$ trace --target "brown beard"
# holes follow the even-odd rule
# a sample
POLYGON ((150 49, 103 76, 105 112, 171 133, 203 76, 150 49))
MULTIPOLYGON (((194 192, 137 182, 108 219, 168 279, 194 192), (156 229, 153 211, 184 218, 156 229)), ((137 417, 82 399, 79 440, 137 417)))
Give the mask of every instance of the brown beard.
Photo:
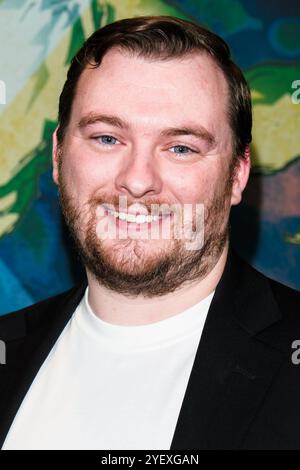
POLYGON ((173 248, 166 250, 162 249, 158 257, 156 249, 156 256, 145 255, 145 245, 148 241, 127 239, 118 241, 107 249, 97 235, 96 230, 96 206, 108 201, 99 199, 99 197, 91 199, 87 205, 91 211, 91 215, 88 220, 84 238, 82 230, 82 211, 75 207, 72 198, 69 194, 63 177, 62 164, 59 164, 59 197, 63 214, 83 264, 91 273, 100 284, 111 290, 130 297, 141 295, 149 298, 164 295, 171 292, 189 282, 203 279, 213 269, 220 257, 225 245, 229 238, 229 222, 228 224, 230 198, 233 179, 234 165, 230 166, 228 175, 223 186, 209 203, 205 204, 204 221, 204 241, 200 249, 188 250, 184 247, 184 240, 172 239, 173 248), (131 257, 126 256, 127 251, 130 246, 131 257))

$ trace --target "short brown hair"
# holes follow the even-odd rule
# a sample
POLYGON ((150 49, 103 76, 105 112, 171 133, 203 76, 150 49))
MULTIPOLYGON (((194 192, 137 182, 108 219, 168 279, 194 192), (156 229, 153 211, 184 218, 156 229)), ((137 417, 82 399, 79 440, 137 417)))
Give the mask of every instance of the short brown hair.
POLYGON ((232 61, 228 45, 222 38, 205 28, 189 21, 170 16, 142 16, 124 19, 109 24, 95 31, 84 43, 72 60, 59 101, 58 126, 57 137, 60 145, 63 141, 70 118, 72 105, 75 96, 76 88, 80 75, 88 64, 97 68, 101 63, 103 57, 108 50, 115 46, 144 58, 164 60, 180 57, 197 51, 206 52, 211 55, 224 74, 229 88, 229 102, 228 113, 229 123, 233 133, 233 151, 235 159, 243 156, 247 145, 251 143, 252 116, 251 97, 249 88, 241 69, 232 61))

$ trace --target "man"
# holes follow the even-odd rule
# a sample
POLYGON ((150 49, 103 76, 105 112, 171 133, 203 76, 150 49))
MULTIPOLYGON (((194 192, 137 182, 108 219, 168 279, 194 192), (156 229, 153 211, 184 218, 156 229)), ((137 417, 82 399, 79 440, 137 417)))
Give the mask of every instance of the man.
POLYGON ((58 126, 53 138, 53 178, 59 188, 61 207, 86 269, 87 281, 71 290, 0 318, 1 337, 7 346, 7 363, 1 367, 0 436, 2 449, 179 449, 300 448, 299 369, 295 345, 300 336, 300 294, 268 278, 240 259, 230 247, 228 222, 231 206, 240 203, 250 172, 251 112, 250 92, 240 69, 231 61, 228 47, 221 38, 193 23, 170 17, 138 17, 115 22, 100 29, 89 38, 73 60, 60 98, 58 126))

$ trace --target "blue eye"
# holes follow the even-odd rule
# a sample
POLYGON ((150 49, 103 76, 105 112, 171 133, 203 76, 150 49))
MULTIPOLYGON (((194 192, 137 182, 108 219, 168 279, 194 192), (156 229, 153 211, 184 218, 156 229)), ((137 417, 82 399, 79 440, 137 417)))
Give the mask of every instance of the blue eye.
MULTIPOLYGON (((111 141, 106 142, 106 144, 111 145, 112 145, 112 140, 117 141, 117 139, 112 136, 108 135, 104 135, 96 137, 96 140, 104 139, 106 138, 111 141)), ((103 141, 100 141, 100 143, 103 143, 103 141)))
MULTIPOLYGON (((179 152, 179 154, 192 153, 196 152, 190 148, 186 146, 181 145, 177 145, 171 148, 175 148, 186 149, 190 150, 190 152, 179 152)), ((176 153, 175 151, 174 153, 176 153)))

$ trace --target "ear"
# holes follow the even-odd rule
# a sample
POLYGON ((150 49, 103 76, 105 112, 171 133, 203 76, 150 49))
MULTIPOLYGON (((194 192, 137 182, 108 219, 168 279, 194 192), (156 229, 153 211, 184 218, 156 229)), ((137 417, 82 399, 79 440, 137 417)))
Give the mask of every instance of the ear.
POLYGON ((236 205, 240 203, 242 199, 242 193, 248 181, 250 173, 251 165, 251 159, 250 146, 248 145, 243 156, 239 160, 235 169, 235 173, 232 188, 231 205, 236 205))
POLYGON ((52 161, 53 169, 52 174, 53 180, 58 186, 58 159, 60 158, 60 154, 58 146, 57 133, 58 128, 57 126, 54 132, 53 131, 52 140, 52 161))

